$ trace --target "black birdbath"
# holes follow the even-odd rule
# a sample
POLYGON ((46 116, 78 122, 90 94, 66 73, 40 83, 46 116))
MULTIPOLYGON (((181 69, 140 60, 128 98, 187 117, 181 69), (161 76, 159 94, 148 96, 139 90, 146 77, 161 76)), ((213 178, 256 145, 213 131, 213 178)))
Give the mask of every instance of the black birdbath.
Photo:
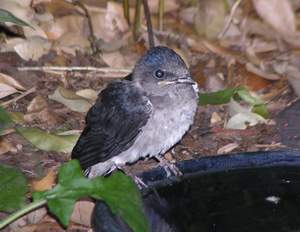
MULTIPOLYGON (((157 168, 139 175, 142 180, 149 186, 143 190, 143 198, 147 217, 152 227, 152 231, 159 232, 169 232, 173 231, 184 232, 271 232, 289 232, 300 231, 300 151, 282 150, 284 151, 247 153, 204 158, 179 162, 176 166, 185 174, 181 177, 166 177, 166 172, 161 168, 157 168)), ((103 202, 98 202, 94 212, 93 223, 95 231, 131 231, 129 227, 111 214, 103 202), (110 222, 114 229, 108 229, 110 222), (102 228, 103 222, 108 227, 102 228)))

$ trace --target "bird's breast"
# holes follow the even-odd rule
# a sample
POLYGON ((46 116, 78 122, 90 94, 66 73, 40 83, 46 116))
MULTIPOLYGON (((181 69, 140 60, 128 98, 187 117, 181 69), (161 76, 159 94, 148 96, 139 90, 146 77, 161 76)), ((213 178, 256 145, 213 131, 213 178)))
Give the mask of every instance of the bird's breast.
POLYGON ((126 162, 131 163, 142 157, 150 156, 151 157, 164 153, 181 140, 183 136, 187 131, 193 122, 197 106, 197 99, 196 94, 189 92, 189 94, 179 95, 176 97, 171 96, 151 97, 150 100, 153 106, 153 111, 151 116, 134 143, 129 149, 123 152, 118 156, 113 158, 114 162, 121 164, 126 160, 126 162))

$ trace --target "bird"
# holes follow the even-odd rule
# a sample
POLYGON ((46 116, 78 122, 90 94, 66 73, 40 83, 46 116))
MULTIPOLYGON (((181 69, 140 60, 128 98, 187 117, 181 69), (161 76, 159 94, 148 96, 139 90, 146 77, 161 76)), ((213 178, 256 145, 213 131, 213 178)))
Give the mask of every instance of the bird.
POLYGON ((183 136, 189 129, 193 122, 197 107, 198 91, 197 84, 192 78, 186 64, 180 56, 173 50, 164 46, 157 46, 151 48, 138 60, 131 73, 125 79, 113 81, 107 85, 105 89, 100 92, 95 103, 89 110, 86 116, 86 124, 77 142, 72 151, 72 158, 78 160, 86 175, 91 178, 97 176, 107 175, 116 169, 121 169, 124 165, 133 163, 142 158, 154 157, 160 160, 163 154, 165 153, 181 140, 183 136))

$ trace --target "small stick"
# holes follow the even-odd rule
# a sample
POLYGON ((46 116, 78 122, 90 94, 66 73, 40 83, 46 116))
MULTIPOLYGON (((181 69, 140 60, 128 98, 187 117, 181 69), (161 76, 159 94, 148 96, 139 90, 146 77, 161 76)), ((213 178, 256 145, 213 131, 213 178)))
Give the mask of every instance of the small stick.
POLYGON ((84 4, 79 1, 74 1, 73 3, 81 8, 84 12, 87 18, 88 26, 90 34, 88 39, 91 45, 92 50, 94 54, 97 53, 101 52, 99 48, 97 46, 97 39, 95 35, 93 26, 91 17, 89 12, 84 4))
POLYGON ((77 66, 70 67, 64 66, 42 66, 34 67, 29 66, 25 67, 18 67, 18 70, 21 71, 64 71, 91 71, 105 73, 105 74, 110 73, 114 73, 129 74, 131 71, 131 69, 127 68, 122 68, 118 69, 114 68, 106 67, 99 68, 90 66, 83 67, 77 66))
POLYGON ((32 93, 36 91, 36 87, 34 87, 28 90, 22 94, 13 99, 10 100, 2 103, 0 105, 5 107, 6 106, 23 98, 32 93))
POLYGON ((148 1, 147 0, 143 0, 144 10, 145 17, 146 19, 148 35, 149 45, 150 49, 151 48, 155 46, 154 39, 153 30, 151 20, 151 16, 148 4, 148 1))
POLYGON ((231 9, 229 19, 227 21, 225 26, 222 31, 219 35, 218 38, 222 38, 228 29, 232 21, 234 15, 238 7, 242 0, 237 0, 233 5, 231 9))
POLYGON ((133 32, 133 36, 136 41, 138 38, 138 36, 140 31, 141 23, 141 0, 136 0, 135 11, 134 23, 133 32))
POLYGON ((164 0, 159 0, 159 13, 158 26, 158 30, 161 31, 163 30, 163 23, 164 7, 164 0))
POLYGON ((123 0, 123 6, 124 16, 127 21, 127 22, 130 27, 131 22, 130 24, 130 11, 129 0, 123 0))

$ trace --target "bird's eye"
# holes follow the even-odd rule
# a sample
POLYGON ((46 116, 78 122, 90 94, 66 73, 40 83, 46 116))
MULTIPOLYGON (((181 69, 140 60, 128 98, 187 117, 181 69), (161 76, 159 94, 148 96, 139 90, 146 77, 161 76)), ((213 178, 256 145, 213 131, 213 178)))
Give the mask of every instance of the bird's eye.
POLYGON ((159 69, 155 72, 155 77, 159 79, 163 78, 164 74, 164 71, 163 71, 159 69))

